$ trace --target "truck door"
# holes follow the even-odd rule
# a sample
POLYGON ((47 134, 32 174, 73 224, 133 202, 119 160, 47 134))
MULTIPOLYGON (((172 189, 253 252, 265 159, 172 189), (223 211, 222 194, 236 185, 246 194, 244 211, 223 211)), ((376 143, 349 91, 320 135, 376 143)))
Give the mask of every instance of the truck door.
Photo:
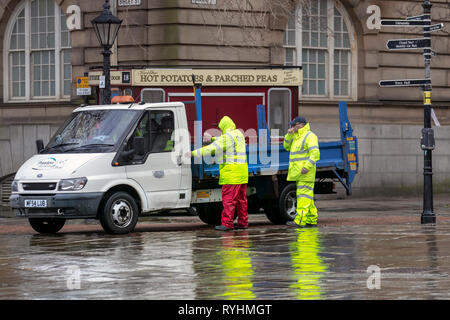
POLYGON ((176 141, 174 131, 178 120, 173 109, 148 110, 141 119, 133 135, 144 137, 145 145, 145 153, 140 160, 135 158, 132 165, 126 166, 127 177, 138 182, 146 192, 150 210, 168 209, 186 206, 186 191, 181 189, 182 169, 183 168, 180 157, 182 153, 182 146, 176 141))

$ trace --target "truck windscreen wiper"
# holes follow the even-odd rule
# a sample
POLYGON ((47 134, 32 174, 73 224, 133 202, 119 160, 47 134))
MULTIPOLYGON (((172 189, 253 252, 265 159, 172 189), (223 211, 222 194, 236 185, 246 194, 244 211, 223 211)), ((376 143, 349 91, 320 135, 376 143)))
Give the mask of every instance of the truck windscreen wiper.
POLYGON ((65 152, 69 152, 75 150, 81 149, 82 148, 99 147, 111 147, 115 145, 113 144, 87 144, 79 146, 63 151, 65 152))
POLYGON ((63 146, 74 145, 79 144, 79 142, 74 142, 70 143, 63 143, 59 144, 49 147, 47 147, 41 150, 40 153, 42 153, 42 152, 58 148, 63 146))

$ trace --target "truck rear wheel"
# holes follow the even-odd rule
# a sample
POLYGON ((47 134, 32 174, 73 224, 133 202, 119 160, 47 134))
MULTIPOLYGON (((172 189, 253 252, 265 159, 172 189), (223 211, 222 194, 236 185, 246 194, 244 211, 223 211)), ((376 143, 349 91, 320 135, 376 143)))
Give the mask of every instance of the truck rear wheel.
POLYGON ((286 222, 294 220, 296 213, 296 183, 292 183, 285 186, 281 193, 278 201, 267 201, 264 205, 264 210, 267 217, 273 224, 285 224, 286 222))
POLYGON ((36 231, 42 234, 52 234, 56 233, 60 230, 61 230, 65 223, 66 219, 60 218, 28 218, 29 222, 32 228, 36 231))
POLYGON ((100 213, 100 222, 103 228, 107 233, 116 234, 126 234, 132 232, 137 224, 138 216, 138 206, 135 200, 132 196, 125 192, 120 192, 112 193, 107 199, 100 213))

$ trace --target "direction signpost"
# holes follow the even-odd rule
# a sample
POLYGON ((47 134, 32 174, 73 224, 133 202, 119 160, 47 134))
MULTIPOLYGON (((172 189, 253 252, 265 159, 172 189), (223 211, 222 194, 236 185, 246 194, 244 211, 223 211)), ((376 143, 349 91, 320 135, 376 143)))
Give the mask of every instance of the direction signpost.
POLYGON ((401 86, 405 87, 414 86, 423 86, 429 84, 431 84, 431 80, 427 79, 411 79, 407 80, 383 80, 378 83, 382 87, 392 87, 401 86))
POLYGON ((424 0, 423 6, 424 14, 406 18, 406 20, 381 20, 381 26, 398 27, 422 27, 424 30, 424 37, 417 39, 408 39, 388 40, 387 45, 388 50, 404 50, 423 49, 424 60, 425 64, 425 79, 383 80, 378 83, 382 87, 406 87, 421 86, 424 93, 423 97, 424 109, 424 127, 422 130, 421 147, 424 152, 424 174, 423 205, 423 211, 421 217, 421 224, 436 223, 436 216, 433 210, 432 169, 432 152, 435 146, 434 132, 431 126, 431 93, 432 89, 431 74, 431 58, 437 54, 431 48, 431 32, 435 32, 443 29, 443 23, 431 25, 431 9, 432 5, 430 0, 424 0))
POLYGON ((426 27, 425 27, 425 31, 428 31, 426 29, 428 28, 429 33, 430 32, 433 32, 442 30, 444 26, 443 23, 439 23, 441 24, 430 25, 432 26, 426 27))
POLYGON ((406 20, 425 20, 429 19, 429 16, 425 14, 420 15, 411 17, 407 17, 406 20))
POLYGON ((416 49, 429 48, 431 47, 431 43, 430 39, 424 38, 420 38, 418 39, 409 39, 389 40, 387 43, 387 48, 390 50, 397 50, 416 49))
POLYGON ((425 19, 423 20, 381 20, 381 25, 384 26, 404 27, 416 27, 425 26, 429 25, 429 19, 425 19))

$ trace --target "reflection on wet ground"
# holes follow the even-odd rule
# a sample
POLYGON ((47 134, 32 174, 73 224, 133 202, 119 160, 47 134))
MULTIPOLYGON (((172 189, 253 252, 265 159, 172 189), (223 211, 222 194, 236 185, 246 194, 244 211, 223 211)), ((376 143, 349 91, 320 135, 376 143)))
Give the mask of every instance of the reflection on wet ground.
POLYGON ((81 232, 63 233, 52 236, 35 235, 0 235, 0 299, 243 299, 450 299, 450 223, 443 222, 433 226, 420 224, 327 226, 316 229, 296 229, 285 226, 261 225, 245 230, 222 233, 209 228, 156 232, 137 232, 124 236, 107 235, 102 232, 81 232), (369 289, 373 274, 368 269, 372 266, 380 267, 379 289, 369 289))

